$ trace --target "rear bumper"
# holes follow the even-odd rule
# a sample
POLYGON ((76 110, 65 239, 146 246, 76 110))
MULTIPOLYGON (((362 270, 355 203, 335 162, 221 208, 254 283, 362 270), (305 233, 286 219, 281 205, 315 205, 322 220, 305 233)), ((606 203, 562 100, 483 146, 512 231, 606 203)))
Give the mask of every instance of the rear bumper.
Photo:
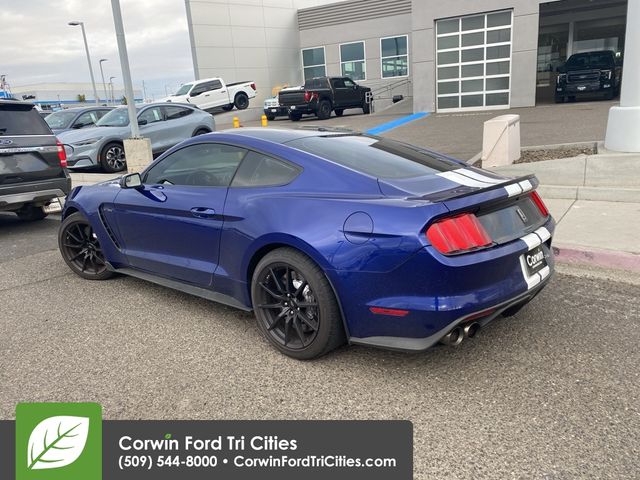
POLYGON ((549 280, 555 267, 550 241, 556 224, 550 217, 545 224, 526 236, 498 247, 457 256, 444 256, 430 246, 426 246, 415 253, 403 264, 391 271, 382 273, 355 271, 326 271, 338 295, 351 342, 405 350, 418 351, 431 347, 455 326, 469 320, 470 316, 478 316, 478 322, 487 323, 504 310, 516 304, 530 300, 549 280), (548 264, 538 273, 529 276, 524 256, 540 247, 548 264), (397 316, 371 311, 373 307, 406 312, 397 316))
POLYGON ((25 204, 40 204, 45 205, 55 198, 67 196, 71 188, 71 180, 66 174, 64 178, 58 178, 50 180, 7 186, 0 186, 0 211, 14 210, 25 204))
POLYGON ((310 104, 302 104, 300 105, 296 105, 284 106, 288 113, 313 114, 317 113, 316 112, 315 106, 310 104))
POLYGON ((466 315, 457 319, 435 333, 427 337, 422 338, 396 337, 385 336, 361 338, 351 337, 350 342, 354 344, 408 352, 421 352, 427 350, 436 344, 450 331, 457 326, 462 324, 471 322, 470 317, 481 326, 484 326, 498 317, 506 310, 513 307, 527 303, 535 297, 547 284, 553 274, 549 274, 544 281, 540 283, 535 287, 517 296, 489 309, 483 309, 466 315), (476 318, 477 313, 478 315, 487 310, 491 311, 486 315, 476 318))

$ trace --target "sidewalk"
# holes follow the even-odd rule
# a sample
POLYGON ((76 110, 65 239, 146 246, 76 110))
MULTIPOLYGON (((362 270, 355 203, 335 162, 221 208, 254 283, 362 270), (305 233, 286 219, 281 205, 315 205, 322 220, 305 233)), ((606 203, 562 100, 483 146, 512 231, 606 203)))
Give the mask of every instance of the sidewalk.
POLYGON ((640 154, 605 153, 596 155, 582 155, 577 157, 498 167, 491 170, 510 176, 519 176, 534 172, 540 182, 539 191, 557 223, 554 244, 557 248, 558 260, 570 263, 580 263, 633 271, 640 273, 640 154))

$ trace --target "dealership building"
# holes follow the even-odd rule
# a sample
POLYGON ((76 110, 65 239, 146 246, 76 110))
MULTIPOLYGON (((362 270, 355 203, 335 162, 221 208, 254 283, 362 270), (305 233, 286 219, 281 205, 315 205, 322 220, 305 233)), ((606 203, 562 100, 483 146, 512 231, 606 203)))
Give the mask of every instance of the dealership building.
POLYGON ((259 88, 258 101, 271 96, 273 87, 301 84, 305 78, 324 75, 337 76, 346 75, 374 89, 377 106, 384 106, 400 95, 412 102, 414 111, 469 111, 531 106, 552 100, 557 68, 573 53, 604 49, 613 50, 621 59, 624 51, 627 0, 558 0, 547 2, 536 0, 342 0, 185 0, 186 4, 193 60, 196 78, 220 76, 229 81, 254 80, 259 88))

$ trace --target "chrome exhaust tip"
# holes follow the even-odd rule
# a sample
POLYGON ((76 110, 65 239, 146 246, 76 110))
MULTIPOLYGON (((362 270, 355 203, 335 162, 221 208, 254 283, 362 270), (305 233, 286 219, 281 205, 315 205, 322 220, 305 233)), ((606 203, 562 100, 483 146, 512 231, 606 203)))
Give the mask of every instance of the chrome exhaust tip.
POLYGON ((468 338, 472 338, 476 336, 480 329, 481 328, 479 323, 475 322, 473 322, 466 324, 463 329, 464 337, 468 338))
POLYGON ((464 337, 464 333, 462 327, 456 326, 439 340, 441 343, 448 346, 452 346, 459 345, 462 341, 464 337))

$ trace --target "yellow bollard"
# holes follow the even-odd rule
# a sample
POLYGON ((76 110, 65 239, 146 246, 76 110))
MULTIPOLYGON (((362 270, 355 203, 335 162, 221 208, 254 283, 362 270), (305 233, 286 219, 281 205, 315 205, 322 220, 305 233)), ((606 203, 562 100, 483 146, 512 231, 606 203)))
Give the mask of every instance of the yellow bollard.
POLYGON ((261 126, 263 127, 267 127, 268 125, 268 123, 267 116, 263 114, 261 117, 261 126))
POLYGON ((236 116, 237 117, 233 117, 233 128, 239 128, 240 126, 240 122, 238 117, 236 116))

